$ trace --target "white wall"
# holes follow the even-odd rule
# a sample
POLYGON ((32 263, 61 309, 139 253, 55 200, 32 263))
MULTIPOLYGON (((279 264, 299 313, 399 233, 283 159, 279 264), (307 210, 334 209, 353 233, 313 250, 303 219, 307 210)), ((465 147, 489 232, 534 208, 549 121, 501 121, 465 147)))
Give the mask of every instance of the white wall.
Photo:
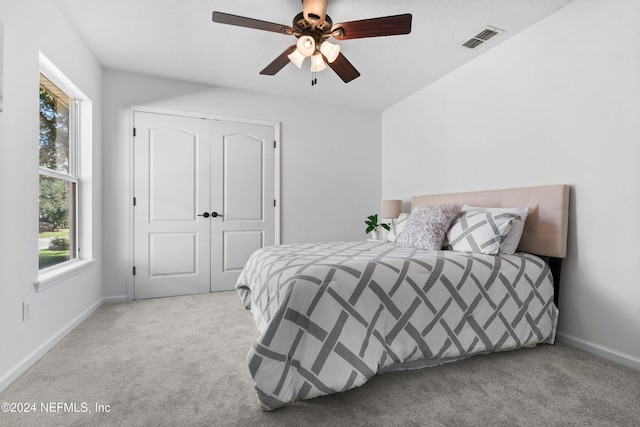
POLYGON ((563 9, 384 112, 382 121, 383 197, 409 199, 412 195, 551 184, 571 184, 572 188, 568 257, 564 263, 561 283, 559 332, 564 340, 640 369, 640 250, 638 244, 640 233, 636 214, 640 209, 640 24, 640 3, 635 0, 577 0, 563 9))
POLYGON ((101 240, 101 185, 100 178, 102 69, 81 39, 69 26, 67 20, 53 3, 34 0, 0 1, 0 21, 4 21, 4 111, 0 112, 0 378, 0 391, 61 338, 76 324, 102 303, 101 240), (47 57, 93 101, 93 178, 87 185, 91 186, 92 199, 88 210, 92 227, 92 253, 97 262, 89 269, 36 294, 34 283, 38 277, 38 125, 39 50, 47 57), (22 302, 28 299, 32 302, 32 319, 22 322, 22 302))
MULTIPOLYGON (((381 209, 380 189, 381 113, 355 110, 331 106, 320 101, 316 103, 302 103, 297 100, 237 90, 212 87, 113 70, 106 70, 104 81, 104 203, 105 246, 105 297, 114 301, 125 299, 131 283, 130 229, 131 225, 131 129, 129 105, 141 105, 193 113, 202 113, 277 122, 281 122, 281 243, 366 239, 364 221, 365 217, 381 209)), ((317 96, 322 100, 322 92, 320 87, 317 96)))

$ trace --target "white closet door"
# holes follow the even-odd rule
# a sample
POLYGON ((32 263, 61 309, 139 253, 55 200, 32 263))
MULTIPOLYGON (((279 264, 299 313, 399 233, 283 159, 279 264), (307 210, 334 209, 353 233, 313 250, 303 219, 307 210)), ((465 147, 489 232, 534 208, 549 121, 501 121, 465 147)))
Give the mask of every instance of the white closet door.
POLYGON ((212 267, 211 290, 215 291, 233 289, 238 276, 252 252, 263 247, 275 244, 275 167, 274 128, 270 126, 233 122, 221 122, 215 121, 212 132, 212 208, 215 215, 212 219, 212 267))
POLYGON ((270 126, 150 113, 136 112, 134 118, 136 133, 134 140, 134 191, 136 202, 134 209, 134 298, 138 299, 232 290, 239 274, 251 253, 256 250, 276 243, 275 168, 274 127, 270 126))
POLYGON ((134 259, 135 271, 134 282, 136 299, 210 292, 210 253, 211 221, 209 215, 211 211, 210 164, 210 121, 194 118, 136 112, 134 118, 136 133, 134 140, 134 191, 135 196, 134 219, 134 259))

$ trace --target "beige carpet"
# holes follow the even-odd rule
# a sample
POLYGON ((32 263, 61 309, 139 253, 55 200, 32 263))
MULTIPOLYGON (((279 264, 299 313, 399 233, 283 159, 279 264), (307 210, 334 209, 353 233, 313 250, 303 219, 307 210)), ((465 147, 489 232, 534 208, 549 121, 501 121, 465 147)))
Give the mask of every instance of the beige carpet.
POLYGON ((264 412, 259 409, 245 359, 247 351, 257 334, 250 313, 244 310, 235 292, 148 300, 103 306, 0 395, 0 402, 35 403, 36 413, 0 413, 0 426, 206 426, 229 425, 246 426, 315 425, 382 426, 409 425, 446 426, 547 426, 551 425, 640 426, 640 373, 562 344, 558 344, 475 357, 435 368, 389 373, 375 377, 362 387, 343 393, 304 401, 272 412, 264 412))

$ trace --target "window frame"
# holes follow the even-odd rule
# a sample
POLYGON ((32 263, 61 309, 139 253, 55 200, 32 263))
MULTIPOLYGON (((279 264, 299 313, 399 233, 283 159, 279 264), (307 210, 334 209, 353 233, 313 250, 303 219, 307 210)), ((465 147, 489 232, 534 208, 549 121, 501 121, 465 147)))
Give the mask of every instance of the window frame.
POLYGON ((69 107, 69 163, 68 172, 54 170, 41 166, 38 160, 38 181, 42 175, 67 182, 74 196, 70 198, 70 220, 73 224, 73 232, 70 225, 70 259, 44 268, 39 269, 39 249, 36 254, 38 277, 34 284, 38 292, 47 288, 65 279, 91 267, 95 262, 91 257, 91 245, 92 241, 91 230, 91 187, 83 182, 90 182, 91 172, 91 161, 92 105, 88 97, 50 61, 47 57, 40 53, 39 86, 40 87, 40 74, 70 98, 69 107))
POLYGON ((80 163, 78 157, 80 143, 79 138, 78 125, 80 122, 80 116, 79 101, 77 100, 47 77, 44 73, 40 72, 40 76, 44 77, 60 91, 69 98, 69 112, 68 119, 69 123, 68 146, 68 171, 65 172, 52 169, 39 165, 39 177, 47 177, 63 181, 68 185, 69 191, 69 229, 70 234, 69 239, 69 259, 44 268, 39 268, 39 273, 45 273, 51 271, 68 263, 74 262, 80 255, 78 220, 79 193, 78 189, 80 185, 80 163))

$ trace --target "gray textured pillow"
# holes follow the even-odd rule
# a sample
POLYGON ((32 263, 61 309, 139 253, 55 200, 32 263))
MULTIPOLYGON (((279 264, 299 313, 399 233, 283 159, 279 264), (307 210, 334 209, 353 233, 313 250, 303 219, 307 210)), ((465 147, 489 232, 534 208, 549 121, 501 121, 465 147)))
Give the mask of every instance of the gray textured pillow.
POLYGON ((439 250, 442 248, 448 229, 453 221, 457 218, 460 210, 458 206, 451 204, 446 205, 428 206, 418 206, 413 209, 408 219, 403 233, 398 236, 397 241, 398 246, 417 248, 431 250, 439 250))

